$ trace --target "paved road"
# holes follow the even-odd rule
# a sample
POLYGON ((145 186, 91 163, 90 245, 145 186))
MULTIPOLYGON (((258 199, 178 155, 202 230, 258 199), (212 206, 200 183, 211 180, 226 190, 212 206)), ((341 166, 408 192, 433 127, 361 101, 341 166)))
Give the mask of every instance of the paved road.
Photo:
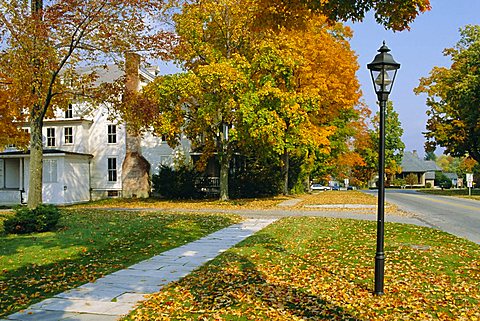
POLYGON ((396 204, 402 209, 416 214, 418 218, 433 227, 470 240, 480 245, 480 202, 478 201, 464 199, 453 197, 441 196, 425 194, 414 191, 404 190, 386 190, 386 201, 392 203, 396 204))

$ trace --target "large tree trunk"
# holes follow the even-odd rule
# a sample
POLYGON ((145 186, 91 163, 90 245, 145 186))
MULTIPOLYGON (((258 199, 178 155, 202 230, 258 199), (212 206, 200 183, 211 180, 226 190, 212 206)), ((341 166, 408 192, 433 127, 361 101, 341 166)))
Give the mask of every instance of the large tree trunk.
MULTIPOLYGON (((42 133, 43 125, 43 121, 45 113, 45 107, 42 108, 41 104, 37 102, 31 109, 30 118, 30 153, 29 176, 28 198, 27 203, 28 208, 33 209, 42 203, 43 199, 43 138, 42 133)), ((41 15, 38 15, 43 8, 43 0, 31 0, 31 10, 33 19, 42 19, 41 15)), ((32 93, 36 93, 37 89, 33 83, 32 93)), ((32 58, 38 61, 38 57, 34 57, 32 58)), ((39 62, 35 62, 37 68, 39 62)))
POLYGON ((304 189, 306 192, 310 192, 311 191, 310 184, 310 175, 306 175, 306 177, 304 179, 304 189))
MULTIPOLYGON (((28 199, 27 204, 28 208, 33 209, 42 203, 42 189, 43 167, 43 141, 42 137, 43 117, 40 115, 31 114, 30 127, 31 134, 30 145, 29 184, 28 195, 28 199)), ((34 110, 39 109, 34 106, 34 110)))
MULTIPOLYGON (((150 163, 142 156, 141 149, 141 136, 138 130, 133 126, 126 125, 126 154, 122 166, 122 196, 129 198, 135 197, 142 198, 149 198, 151 187, 150 176, 150 163)), ((137 92, 140 88, 139 68, 140 66, 140 55, 133 53, 127 53, 125 69, 126 75, 126 96, 128 96, 128 92, 137 92)))
POLYGON ((220 200, 223 201, 227 201, 229 198, 229 186, 228 182, 229 174, 229 167, 230 159, 227 154, 228 153, 224 153, 219 157, 220 167, 220 200))
POLYGON ((220 169, 220 192, 219 199, 222 201, 227 201, 229 198, 229 176, 230 164, 231 156, 228 151, 228 127, 226 124, 222 123, 220 132, 218 138, 217 144, 219 153, 218 152, 219 157, 220 169))
POLYGON ((282 172, 284 179, 283 189, 283 193, 284 195, 288 195, 289 193, 288 184, 289 186, 289 154, 287 150, 285 150, 283 155, 282 156, 282 172))

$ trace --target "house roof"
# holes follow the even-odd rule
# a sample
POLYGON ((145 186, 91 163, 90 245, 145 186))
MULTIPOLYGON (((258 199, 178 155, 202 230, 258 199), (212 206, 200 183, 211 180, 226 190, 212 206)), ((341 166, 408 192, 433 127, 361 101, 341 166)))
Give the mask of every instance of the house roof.
MULTIPOLYGON (((81 67, 76 70, 80 74, 86 74, 95 71, 98 77, 94 82, 94 86, 98 86, 103 83, 112 83, 124 76, 125 74, 124 70, 120 66, 116 64, 109 64, 111 65, 97 66, 81 67)), ((157 75, 157 71, 154 67, 150 68, 140 67, 139 72, 140 77, 144 79, 146 82, 150 82, 154 80, 157 75)))
POLYGON ((442 173, 449 179, 454 180, 458 179, 458 175, 455 173, 448 172, 446 173, 442 173))
MULTIPOLYGON (((82 156, 86 156, 90 158, 94 158, 92 154, 73 152, 55 149, 44 149, 43 152, 44 155, 67 155, 82 156)), ((6 151, 0 152, 0 158, 5 158, 11 156, 21 156, 30 155, 30 150, 25 151, 19 150, 13 150, 11 151, 6 151)))
POLYGON ((425 179, 430 180, 434 180, 435 178, 435 172, 431 171, 432 172, 426 172, 425 175, 425 179))
POLYGON ((426 161, 419 158, 416 152, 404 152, 401 165, 402 172, 428 172, 441 171, 441 168, 433 161, 426 161))

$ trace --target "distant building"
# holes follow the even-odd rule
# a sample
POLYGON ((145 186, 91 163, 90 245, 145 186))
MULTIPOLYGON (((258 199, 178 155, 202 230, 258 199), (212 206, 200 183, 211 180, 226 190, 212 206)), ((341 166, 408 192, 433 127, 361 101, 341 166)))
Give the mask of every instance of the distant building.
POLYGON ((420 158, 415 150, 411 152, 404 152, 401 164, 402 172, 396 177, 404 179, 410 174, 415 174, 417 178, 417 182, 412 186, 417 187, 426 187, 427 185, 434 186, 435 176, 435 172, 443 170, 433 161, 427 161, 420 158))

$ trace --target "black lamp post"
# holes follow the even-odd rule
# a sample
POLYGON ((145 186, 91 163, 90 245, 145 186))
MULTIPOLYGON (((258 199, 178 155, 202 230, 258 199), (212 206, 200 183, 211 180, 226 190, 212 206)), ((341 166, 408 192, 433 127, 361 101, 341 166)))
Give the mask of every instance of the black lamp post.
POLYGON ((377 240, 375 262, 375 285, 374 294, 381 295, 384 293, 384 263, 385 259, 384 248, 384 211, 385 189, 385 114, 386 104, 394 82, 397 71, 401 65, 395 61, 390 53, 390 49, 386 46, 384 41, 373 61, 366 66, 370 71, 374 87, 378 98, 380 110, 379 137, 379 156, 378 173, 379 177, 378 194, 377 234, 377 240))

